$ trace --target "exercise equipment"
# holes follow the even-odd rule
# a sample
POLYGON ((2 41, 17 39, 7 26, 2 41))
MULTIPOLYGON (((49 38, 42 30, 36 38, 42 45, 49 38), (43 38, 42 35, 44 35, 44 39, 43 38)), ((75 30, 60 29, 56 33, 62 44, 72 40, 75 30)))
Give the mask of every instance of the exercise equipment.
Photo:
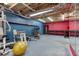
POLYGON ((11 30, 11 28, 7 20, 6 21, 6 17, 4 13, 4 7, 2 6, 0 6, 0 55, 4 55, 9 52, 11 51, 11 49, 7 50, 6 51, 6 46, 13 44, 15 43, 13 42, 11 42, 7 43, 6 40, 6 35, 7 37, 6 31, 12 31, 11 30), (8 30, 6 28, 8 25, 8 30))
POLYGON ((17 31, 15 28, 13 31, 14 38, 16 41, 15 42, 18 40, 16 39, 20 40, 19 39, 22 41, 26 41, 24 42, 31 41, 31 36, 25 35, 27 34, 23 31, 17 31), (18 36, 19 38, 17 38, 18 36))
POLYGON ((13 50, 13 55, 15 56, 19 56, 24 55, 25 51, 26 53, 27 47, 27 43, 23 41, 20 41, 16 42, 14 46, 12 52, 13 50))
POLYGON ((17 40, 17 37, 19 37, 18 40, 19 40, 23 41, 27 43, 27 41, 26 37, 27 37, 25 32, 21 31, 17 31, 15 28, 13 31, 14 38, 16 43, 17 40))
POLYGON ((31 41, 31 36, 26 36, 27 41, 31 41))
POLYGON ((22 42, 23 41, 27 42, 26 39, 26 33, 24 32, 20 32, 20 37, 22 42))
POLYGON ((12 50, 13 54, 13 55, 17 56, 21 56, 22 55, 26 52, 27 48, 27 42, 26 38, 27 40, 26 36, 27 37, 25 32, 21 31, 17 31, 15 28, 13 31, 15 42, 15 43, 12 50), (15 37, 19 37, 18 40, 17 42, 17 38, 15 37))
POLYGON ((36 39, 40 39, 40 37, 39 28, 37 27, 35 28, 34 29, 34 38, 36 39))

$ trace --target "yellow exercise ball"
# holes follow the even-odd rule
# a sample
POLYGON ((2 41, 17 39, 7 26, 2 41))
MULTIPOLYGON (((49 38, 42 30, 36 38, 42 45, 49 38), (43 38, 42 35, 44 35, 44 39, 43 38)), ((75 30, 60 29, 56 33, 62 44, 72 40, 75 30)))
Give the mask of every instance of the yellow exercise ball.
POLYGON ((27 43, 26 43, 22 41, 19 41, 15 43, 13 49, 13 55, 18 56, 24 55, 25 51, 26 53, 27 47, 27 43))

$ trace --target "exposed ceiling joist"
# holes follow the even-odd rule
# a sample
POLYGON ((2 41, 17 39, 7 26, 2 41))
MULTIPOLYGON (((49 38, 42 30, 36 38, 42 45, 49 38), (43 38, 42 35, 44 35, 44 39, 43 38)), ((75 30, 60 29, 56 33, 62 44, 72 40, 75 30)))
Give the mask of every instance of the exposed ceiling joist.
POLYGON ((16 6, 18 4, 16 3, 14 4, 10 7, 8 8, 10 9, 16 6))
MULTIPOLYGON (((68 7, 72 5, 67 4, 69 5, 67 5, 64 3, 56 3, 58 4, 50 3, 52 4, 44 3, 19 3, 17 4, 13 3, 11 4, 5 5, 9 7, 6 8, 9 8, 15 12, 15 13, 18 12, 18 14, 19 14, 23 16, 28 17, 35 19, 39 19, 40 20, 41 19, 45 21, 46 22, 59 21, 61 21, 63 17, 63 14, 67 13, 70 13, 75 10, 75 8, 73 7, 74 8, 70 7, 70 8, 68 7), (61 15, 62 13, 62 16, 59 15, 61 15), (47 19, 47 17, 48 17, 48 18, 47 19)), ((77 11, 78 9, 79 11, 79 9, 78 5, 79 7, 79 3, 76 8, 77 11)), ((73 3, 72 7, 74 5, 73 3)), ((76 11, 76 13, 77 13, 77 12, 76 11)), ((75 15, 75 14, 74 13, 74 15, 75 15)), ((42 20, 42 22, 43 22, 43 21, 42 20)))
POLYGON ((56 12, 63 7, 64 7, 64 4, 59 4, 54 7, 49 8, 45 10, 45 9, 41 11, 36 13, 30 14, 30 17, 32 17, 40 15, 49 13, 54 12, 56 12))
POLYGON ((28 5, 23 3, 23 5, 33 11, 36 11, 28 5))

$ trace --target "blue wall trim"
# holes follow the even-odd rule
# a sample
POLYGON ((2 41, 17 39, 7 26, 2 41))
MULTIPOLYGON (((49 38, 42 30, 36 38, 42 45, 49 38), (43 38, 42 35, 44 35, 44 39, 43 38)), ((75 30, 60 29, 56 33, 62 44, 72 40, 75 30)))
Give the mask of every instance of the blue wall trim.
POLYGON ((28 26, 39 27, 34 25, 23 24, 19 23, 9 22, 10 24, 14 24, 21 25, 28 26))

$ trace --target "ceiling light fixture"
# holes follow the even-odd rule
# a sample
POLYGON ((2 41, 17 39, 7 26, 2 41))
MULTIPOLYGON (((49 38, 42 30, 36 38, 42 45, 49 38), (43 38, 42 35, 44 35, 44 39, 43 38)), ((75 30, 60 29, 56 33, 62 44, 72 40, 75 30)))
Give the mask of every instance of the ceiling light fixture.
POLYGON ((37 19, 40 21, 46 23, 44 22, 47 22, 42 19, 37 19))
POLYGON ((50 17, 47 17, 47 20, 48 18, 51 22, 52 21, 54 20, 50 17))
POLYGON ((41 14, 51 12, 53 10, 46 10, 48 11, 44 11, 33 14, 30 15, 30 17, 36 16, 41 14))

